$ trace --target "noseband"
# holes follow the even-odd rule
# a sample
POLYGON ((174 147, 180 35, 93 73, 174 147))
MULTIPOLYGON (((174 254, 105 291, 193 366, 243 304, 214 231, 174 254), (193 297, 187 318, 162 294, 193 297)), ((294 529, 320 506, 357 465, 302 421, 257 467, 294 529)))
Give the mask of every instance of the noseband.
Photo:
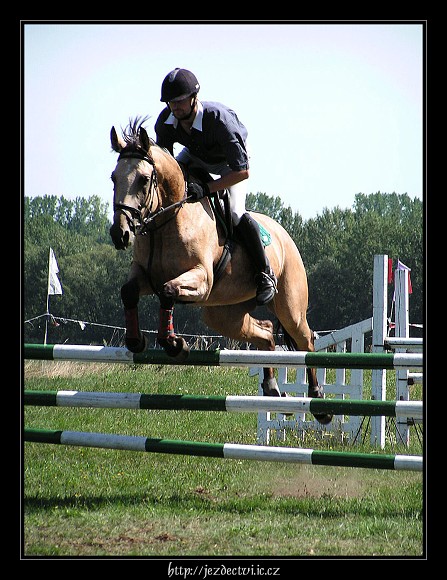
POLYGON ((146 153, 140 149, 127 150, 123 149, 118 157, 118 161, 127 158, 131 158, 143 160, 152 165, 153 170, 151 174, 147 197, 142 204, 137 208, 120 202, 114 203, 114 212, 121 210, 125 215, 131 230, 135 235, 145 235, 148 230, 156 229, 168 222, 164 222, 157 227, 154 220, 169 210, 182 206, 187 201, 186 182, 185 185, 185 193, 183 199, 166 207, 161 206, 153 213, 152 208, 155 198, 158 198, 158 178, 154 160, 146 153), (143 211, 146 207, 148 211, 147 215, 143 217, 143 211), (150 205, 148 208, 146 203, 150 198, 150 205))

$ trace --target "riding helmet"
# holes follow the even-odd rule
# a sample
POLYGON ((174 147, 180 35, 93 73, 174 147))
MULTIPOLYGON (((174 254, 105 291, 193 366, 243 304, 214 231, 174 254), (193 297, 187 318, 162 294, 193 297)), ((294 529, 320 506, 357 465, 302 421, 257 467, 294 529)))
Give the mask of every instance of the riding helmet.
POLYGON ((176 68, 167 75, 163 81, 161 89, 161 101, 166 103, 177 99, 180 97, 185 98, 190 95, 198 93, 200 86, 196 77, 193 73, 186 69, 176 68))

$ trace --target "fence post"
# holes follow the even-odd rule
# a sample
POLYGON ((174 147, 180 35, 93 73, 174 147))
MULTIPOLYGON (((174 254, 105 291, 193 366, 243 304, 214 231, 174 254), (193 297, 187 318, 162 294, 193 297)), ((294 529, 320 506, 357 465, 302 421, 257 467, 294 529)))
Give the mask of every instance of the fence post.
MULTIPOLYGON (((408 270, 395 270, 395 277, 395 336, 409 338, 409 315, 408 270)), ((396 370, 396 400, 409 400, 408 369, 396 370)), ((409 444, 409 428, 406 420, 402 418, 396 420, 396 436, 397 440, 407 445, 409 444)), ((396 348, 394 352, 406 352, 407 348, 396 348)))
MULTIPOLYGON (((388 307, 387 303, 388 291, 388 255, 374 255, 374 262, 373 287, 373 321, 372 344, 372 353, 379 353, 384 352, 384 343, 387 332, 387 311, 388 307)), ((372 399, 379 400, 386 400, 386 369, 372 369, 372 399)), ((385 417, 371 417, 371 444, 384 448, 385 444, 385 417)))

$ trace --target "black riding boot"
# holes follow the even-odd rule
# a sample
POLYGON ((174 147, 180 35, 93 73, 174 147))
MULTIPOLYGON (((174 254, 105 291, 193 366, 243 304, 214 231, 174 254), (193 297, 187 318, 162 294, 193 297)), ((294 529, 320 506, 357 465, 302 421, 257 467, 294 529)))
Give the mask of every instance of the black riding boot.
POLYGON ((256 274, 255 279, 257 286, 256 300, 258 305, 262 305, 266 304, 272 300, 277 290, 276 286, 277 280, 265 252, 261 238, 258 223, 246 212, 242 217, 239 223, 235 228, 241 238, 258 273, 256 274))

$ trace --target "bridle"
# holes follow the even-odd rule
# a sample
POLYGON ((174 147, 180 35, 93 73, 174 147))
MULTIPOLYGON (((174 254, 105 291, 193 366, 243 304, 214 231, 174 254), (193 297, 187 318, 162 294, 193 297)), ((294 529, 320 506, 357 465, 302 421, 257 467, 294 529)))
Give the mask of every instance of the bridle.
POLYGON ((150 177, 150 181, 146 197, 143 202, 139 207, 135 207, 119 202, 114 203, 113 208, 115 212, 119 210, 125 215, 132 233, 136 235, 145 235, 148 231, 157 229, 163 226, 175 216, 174 214, 167 220, 159 224, 155 224, 155 220, 170 211, 180 207, 188 200, 186 182, 185 183, 184 198, 166 207, 161 206, 155 211, 152 209, 156 199, 159 200, 158 177, 156 167, 153 159, 145 152, 141 149, 135 149, 133 148, 129 150, 123 149, 119 155, 118 160, 130 158, 143 160, 149 163, 153 169, 150 177), (147 214, 143 215, 144 209, 147 209, 147 214))

